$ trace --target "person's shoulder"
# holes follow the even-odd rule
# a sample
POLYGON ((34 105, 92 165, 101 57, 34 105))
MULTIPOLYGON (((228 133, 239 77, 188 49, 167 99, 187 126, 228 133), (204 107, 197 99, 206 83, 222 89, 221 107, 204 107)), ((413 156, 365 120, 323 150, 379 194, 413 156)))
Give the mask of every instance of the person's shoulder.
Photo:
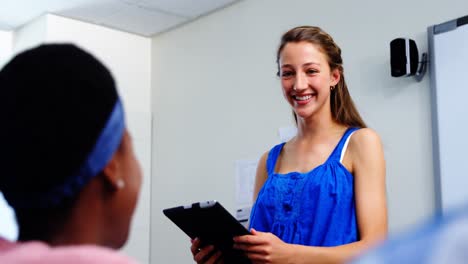
POLYGON ((348 146, 348 151, 352 160, 353 164, 359 167, 363 166, 368 166, 371 164, 380 164, 384 166, 384 152, 382 143, 379 135, 373 129, 367 128, 362 128, 355 131, 349 141, 348 146))
POLYGON ((370 149, 374 149, 377 147, 381 147, 381 139, 377 132, 370 128, 360 128, 353 133, 349 141, 349 148, 353 150, 353 152, 366 152, 370 149))
POLYGON ((259 174, 263 175, 262 176, 262 178, 266 179, 267 175, 267 162, 269 155, 270 151, 265 151, 267 152, 263 153, 258 161, 257 170, 256 174, 258 178, 259 174))
POLYGON ((49 247, 44 243, 36 241, 20 243, 4 240, 2 238, 0 245, 0 263, 22 264, 23 263, 40 263, 39 261, 45 253, 49 251, 49 247))
POLYGON ((128 257, 121 254, 114 250, 102 247, 89 245, 77 246, 72 246, 50 247, 43 243, 39 242, 28 242, 24 243, 16 243, 14 247, 10 247, 7 251, 0 252, 0 263, 23 264, 43 264, 41 263, 54 264, 64 263, 71 264, 96 264, 100 263, 123 264, 136 264, 136 262, 128 257))
POLYGON ((350 140, 350 142, 353 141, 356 143, 365 144, 380 143, 380 137, 376 131, 370 128, 361 128, 356 130, 350 140))
POLYGON ((425 221, 412 230, 398 235, 377 246, 355 259, 351 264, 384 263, 449 263, 453 264, 466 263, 466 254, 463 253, 468 251, 468 204, 463 207, 455 209, 446 216, 443 217, 437 216, 425 221))
POLYGON ((68 262, 68 264, 75 264, 88 263, 92 264, 97 263, 128 264, 136 264, 137 262, 115 250, 103 247, 98 246, 86 245, 81 246, 74 246, 60 247, 55 249, 50 253, 51 257, 58 259, 73 258, 77 260, 74 262, 68 262))
POLYGON ((287 144, 287 142, 283 142, 278 144, 277 144, 272 147, 261 155, 260 159, 260 163, 266 163, 267 160, 270 154, 272 154, 272 152, 277 151, 285 145, 287 144))
POLYGON ((259 163, 266 163, 266 161, 270 152, 271 151, 267 151, 265 152, 261 155, 261 156, 259 160, 259 163))

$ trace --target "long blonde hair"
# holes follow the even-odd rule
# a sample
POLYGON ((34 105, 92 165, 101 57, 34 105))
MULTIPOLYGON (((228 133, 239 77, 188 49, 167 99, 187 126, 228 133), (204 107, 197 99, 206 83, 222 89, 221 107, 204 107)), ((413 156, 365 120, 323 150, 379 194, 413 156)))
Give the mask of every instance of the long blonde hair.
MULTIPOLYGON (((279 63, 280 55, 286 44, 291 42, 295 43, 305 41, 317 46, 326 56, 331 71, 338 69, 341 77, 337 85, 331 90, 330 99, 332 118, 337 122, 343 125, 353 127, 359 127, 364 128, 366 125, 359 113, 349 93, 345 80, 343 68, 343 63, 341 55, 341 50, 330 35, 318 27, 308 26, 299 26, 288 31, 282 36, 280 45, 277 51, 277 61, 278 70, 277 75, 279 76, 280 67, 279 63)), ((293 112, 294 117, 297 125, 297 115, 293 112)))

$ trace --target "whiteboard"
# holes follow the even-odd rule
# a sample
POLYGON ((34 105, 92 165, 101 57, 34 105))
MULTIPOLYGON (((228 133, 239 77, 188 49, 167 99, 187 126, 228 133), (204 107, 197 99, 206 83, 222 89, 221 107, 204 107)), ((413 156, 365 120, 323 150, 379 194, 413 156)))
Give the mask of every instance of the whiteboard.
POLYGON ((432 102, 432 122, 435 184, 436 192, 436 203, 439 213, 443 214, 452 209, 468 203, 468 168, 466 164, 468 160, 468 42, 468 16, 432 26, 428 28, 432 102))

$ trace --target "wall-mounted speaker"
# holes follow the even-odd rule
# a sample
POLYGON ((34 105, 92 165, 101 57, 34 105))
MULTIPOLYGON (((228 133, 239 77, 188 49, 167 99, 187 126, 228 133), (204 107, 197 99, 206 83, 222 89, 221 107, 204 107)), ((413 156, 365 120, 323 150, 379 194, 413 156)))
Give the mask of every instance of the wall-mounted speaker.
POLYGON ((415 41, 410 39, 404 38, 398 38, 390 41, 390 54, 391 72, 391 76, 395 77, 408 76, 415 75, 417 71, 418 67, 418 63, 419 58, 418 51, 415 41))

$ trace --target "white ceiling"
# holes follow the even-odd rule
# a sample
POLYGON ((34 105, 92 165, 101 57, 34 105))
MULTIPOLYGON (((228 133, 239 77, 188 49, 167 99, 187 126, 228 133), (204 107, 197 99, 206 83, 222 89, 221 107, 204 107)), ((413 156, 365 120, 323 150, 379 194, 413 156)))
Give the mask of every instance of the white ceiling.
POLYGON ((0 30, 11 31, 38 17, 43 14, 47 13, 51 13, 100 25, 145 36, 152 36, 193 20, 199 17, 217 10, 240 0, 0 0, 0 30))

